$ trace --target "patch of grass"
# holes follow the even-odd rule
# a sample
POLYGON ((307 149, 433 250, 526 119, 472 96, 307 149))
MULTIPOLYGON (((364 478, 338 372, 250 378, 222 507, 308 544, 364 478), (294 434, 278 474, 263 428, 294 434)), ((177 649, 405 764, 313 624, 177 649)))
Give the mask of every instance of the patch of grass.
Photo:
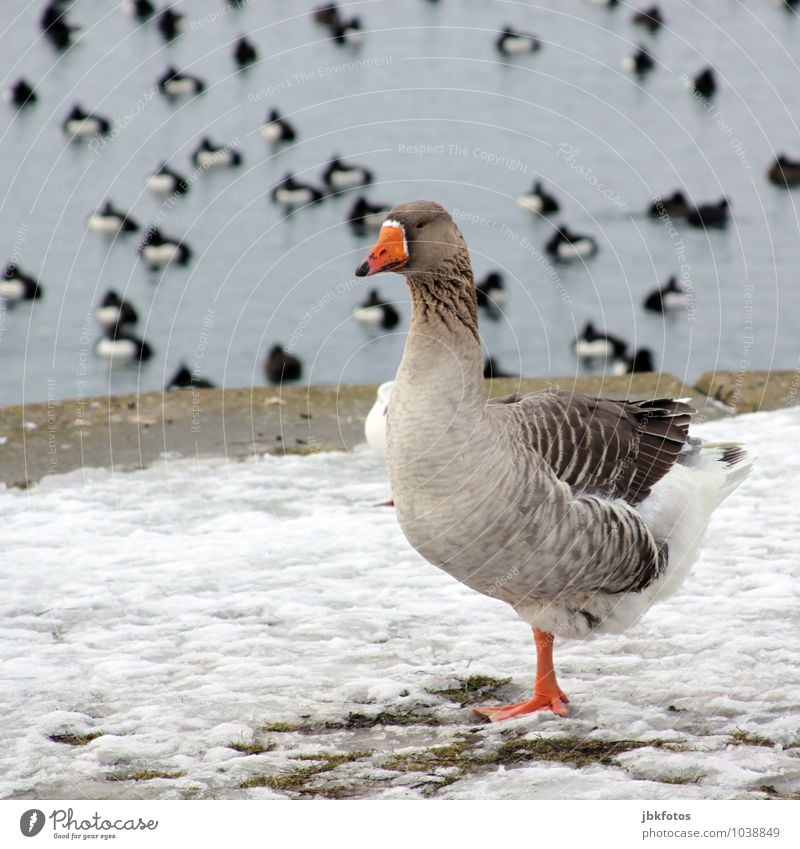
POLYGON ((295 732, 303 729, 303 725, 298 723, 280 722, 267 724, 264 728, 265 732, 286 733, 295 732))
POLYGON ((453 687, 436 690, 428 690, 433 695, 440 696, 450 701, 459 703, 460 707, 480 701, 494 694, 497 689, 510 683, 512 678, 497 678, 485 675, 472 675, 465 679, 459 680, 459 684, 453 687))
POLYGON ((615 756, 639 748, 650 747, 661 748, 665 741, 659 739, 646 741, 620 740, 613 741, 599 740, 590 740, 573 737, 557 737, 559 738, 515 739, 504 742, 491 762, 500 764, 511 765, 525 761, 545 761, 572 764, 577 767, 582 767, 597 763, 605 765, 616 765, 615 756))
POLYGON ((259 741, 255 740, 249 743, 241 742, 228 743, 226 747, 248 755, 254 755, 266 753, 275 749, 276 745, 268 741, 259 741))
POLYGON ((103 732, 90 732, 83 735, 68 733, 57 735, 49 735, 49 739, 53 742, 63 744, 74 746, 81 746, 86 745, 95 739, 103 736, 103 732))
POLYGON ((382 767, 389 770, 401 772, 428 772, 438 769, 456 767, 464 773, 474 766, 480 765, 481 759, 473 753, 477 742, 462 741, 407 753, 395 754, 383 763, 382 767))
POLYGON ((314 764, 288 773, 264 776, 254 776, 242 782, 240 786, 244 788, 267 787, 272 789, 301 794, 312 794, 322 796, 333 793, 345 793, 345 788, 337 788, 317 789, 307 786, 310 781, 320 774, 332 771, 342 764, 354 762, 371 756, 372 751, 357 751, 346 753, 337 754, 325 753, 311 753, 298 756, 299 760, 313 760, 314 764))
POLYGON ((701 776, 697 776, 693 778, 674 776, 659 776, 650 780, 660 783, 679 785, 694 784, 699 783, 701 776))
POLYGON ((185 776, 185 771, 141 770, 140 770, 129 774, 111 776, 108 780, 115 781, 147 781, 155 779, 175 779, 185 776))
POLYGON ((732 743, 736 745, 747 745, 774 748, 775 742, 761 735, 751 733, 741 729, 737 729, 731 736, 732 743))
POLYGON ((344 729, 353 729, 370 728, 379 726, 440 725, 440 719, 430 711, 420 711, 414 708, 383 709, 376 714, 370 715, 359 713, 350 713, 343 722, 325 722, 325 730, 344 729))

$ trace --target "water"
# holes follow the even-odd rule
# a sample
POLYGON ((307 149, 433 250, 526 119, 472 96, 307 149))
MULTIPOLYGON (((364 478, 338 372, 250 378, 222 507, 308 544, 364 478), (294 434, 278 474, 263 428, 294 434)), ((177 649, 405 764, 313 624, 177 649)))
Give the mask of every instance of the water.
POLYGON ((425 196, 456 210, 479 276, 494 267, 505 272, 510 296, 501 322, 481 321, 485 343, 504 369, 530 375, 579 373, 569 342, 589 317, 632 343, 653 348, 657 365, 691 381, 707 369, 798 367, 798 195, 768 185, 764 172, 777 151, 799 156, 798 19, 769 3, 670 2, 664 6, 668 29, 652 36, 632 26, 627 8, 609 11, 580 0, 523 4, 462 0, 351 3, 369 28, 360 49, 336 46, 306 14, 311 4, 253 1, 240 10, 215 0, 179 3, 186 17, 185 33, 168 46, 152 24, 139 25, 109 1, 76 0, 69 17, 87 28, 79 44, 60 56, 39 35, 40 4, 30 4, 6 25, 0 41, 3 86, 23 75, 37 85, 39 103, 19 113, 5 105, 0 112, 0 253, 41 280, 44 299, 0 313, 0 404, 161 388, 182 360, 223 386, 263 385, 263 357, 274 342, 288 343, 304 361, 309 382, 379 382, 392 377, 400 358, 409 309, 406 287, 396 274, 373 278, 383 294, 399 302, 404 321, 398 332, 370 336, 350 316, 370 286, 352 275, 372 240, 352 234, 343 221, 354 195, 329 200, 287 217, 268 200, 271 187, 289 170, 318 185, 322 168, 334 152, 373 169, 377 178, 367 195, 387 204, 425 196), (196 253, 191 265, 152 275, 138 260, 136 235, 111 242, 86 230, 86 217, 108 197, 146 226, 160 219, 163 232, 185 239, 196 253), (157 353, 143 368, 109 368, 91 353, 99 333, 90 312, 108 287, 124 293, 141 313, 138 329, 157 353), (554 227, 519 208, 514 199, 540 175, 562 203, 561 221, 600 240, 600 254, 585 265, 551 268, 538 254, 554 227), (163 159, 185 175, 191 173, 190 152, 205 133, 219 144, 238 140, 244 167, 197 175, 188 196, 171 205, 143 190, 143 177, 163 159), (726 233, 669 228, 642 215, 651 197, 683 185, 697 203, 730 197, 735 218, 726 233), (75 101, 119 121, 122 129, 101 149, 66 141, 59 124, 75 101), (695 296, 692 310, 664 319, 641 310, 644 295, 682 268, 695 296), (196 100, 173 103, 150 91, 169 63, 207 80, 209 89, 196 100), (546 43, 537 54, 500 62, 494 46, 497 29, 506 23, 538 33, 546 43), (275 151, 257 133, 269 107, 284 111, 299 130, 298 144, 275 151), (680 79, 710 63, 719 71, 720 88, 710 110, 691 98, 680 79), (648 45, 660 65, 641 85, 622 69, 622 59, 640 42, 648 45), (235 73, 231 46, 242 32, 255 41, 263 61, 245 73, 235 73))

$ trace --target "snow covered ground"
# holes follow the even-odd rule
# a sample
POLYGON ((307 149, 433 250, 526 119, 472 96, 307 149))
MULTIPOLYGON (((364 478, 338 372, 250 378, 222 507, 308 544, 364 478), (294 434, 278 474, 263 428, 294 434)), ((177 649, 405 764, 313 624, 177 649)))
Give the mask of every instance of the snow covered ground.
POLYGON ((555 644, 560 680, 571 699, 569 720, 543 714, 490 726, 475 720, 468 701, 503 702, 526 697, 531 686, 533 650, 529 631, 504 604, 473 593, 421 560, 406 544, 391 509, 371 506, 389 494, 384 469, 368 451, 247 461, 172 461, 138 474, 93 470, 48 479, 28 491, 0 491, 0 798, 127 798, 336 796, 482 798, 783 798, 800 793, 800 630, 797 575, 800 558, 800 408, 705 424, 696 430, 705 437, 744 440, 760 454, 755 474, 717 511, 701 560, 679 594, 653 609, 625 636, 555 644))

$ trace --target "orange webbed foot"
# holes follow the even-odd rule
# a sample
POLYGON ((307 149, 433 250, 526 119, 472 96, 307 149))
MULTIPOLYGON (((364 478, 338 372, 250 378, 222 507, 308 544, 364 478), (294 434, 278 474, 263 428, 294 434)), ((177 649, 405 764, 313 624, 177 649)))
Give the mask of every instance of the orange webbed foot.
POLYGON ((565 693, 559 690, 558 694, 536 694, 530 699, 522 702, 500 706, 483 706, 474 708, 474 712, 494 722, 500 721, 536 712, 549 710, 561 717, 567 717, 569 712, 566 706, 569 700, 565 693))

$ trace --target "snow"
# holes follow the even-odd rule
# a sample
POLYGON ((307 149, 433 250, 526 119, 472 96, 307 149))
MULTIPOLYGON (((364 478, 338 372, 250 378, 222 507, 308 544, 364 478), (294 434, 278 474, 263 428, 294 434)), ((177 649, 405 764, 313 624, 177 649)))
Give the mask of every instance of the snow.
POLYGON ((353 453, 230 461, 167 460, 138 474, 91 470, 51 477, 27 491, 0 490, 0 678, 0 798, 273 798, 297 794, 295 789, 241 786, 250 777, 282 775, 322 763, 327 755, 355 752, 352 762, 334 764, 309 779, 305 790, 385 798, 759 798, 800 793, 800 694, 797 565, 799 557, 800 408, 701 424, 693 430, 704 438, 743 440, 760 455, 753 476, 716 512, 699 562, 678 594, 655 607, 626 635, 555 644, 560 681, 571 698, 569 720, 544 713, 491 726, 436 692, 476 674, 513 678, 484 701, 500 703, 525 697, 532 681, 533 651, 529 630, 503 603, 475 594, 425 562, 406 544, 391 509, 372 506, 389 495, 383 462, 364 448, 353 453), (510 739, 541 738, 651 742, 589 765, 525 759, 511 765, 494 763, 489 755, 510 739), (483 764, 397 770, 388 759, 464 740, 485 758, 483 764), (372 724, 351 715, 375 715, 413 716, 408 725, 372 724), (255 741, 267 751, 250 754, 229 747, 255 741), (302 729, 266 730, 277 722, 302 729))

